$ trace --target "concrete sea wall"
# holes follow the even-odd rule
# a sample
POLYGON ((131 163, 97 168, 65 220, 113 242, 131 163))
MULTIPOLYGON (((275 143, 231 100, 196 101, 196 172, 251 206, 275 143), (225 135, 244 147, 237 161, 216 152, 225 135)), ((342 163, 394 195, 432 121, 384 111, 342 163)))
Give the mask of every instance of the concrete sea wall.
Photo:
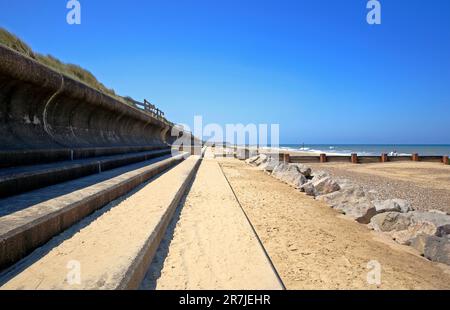
POLYGON ((150 146, 162 146, 169 145, 173 142, 174 138, 170 136, 172 125, 160 119, 155 118, 140 110, 119 101, 69 77, 63 75, 37 62, 6 47, 0 46, 0 151, 48 149, 69 149, 111 147, 150 146))

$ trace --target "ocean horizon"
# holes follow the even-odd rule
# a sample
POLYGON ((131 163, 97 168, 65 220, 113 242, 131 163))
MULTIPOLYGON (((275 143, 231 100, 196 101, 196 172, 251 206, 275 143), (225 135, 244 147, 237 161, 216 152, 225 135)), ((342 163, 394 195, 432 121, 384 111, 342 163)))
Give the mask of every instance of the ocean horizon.
POLYGON ((280 144, 280 148, 290 150, 315 153, 319 152, 328 154, 349 155, 353 153, 356 153, 361 156, 368 155, 379 155, 383 153, 395 153, 398 155, 410 155, 416 153, 420 155, 434 156, 441 155, 450 155, 450 144, 280 144))

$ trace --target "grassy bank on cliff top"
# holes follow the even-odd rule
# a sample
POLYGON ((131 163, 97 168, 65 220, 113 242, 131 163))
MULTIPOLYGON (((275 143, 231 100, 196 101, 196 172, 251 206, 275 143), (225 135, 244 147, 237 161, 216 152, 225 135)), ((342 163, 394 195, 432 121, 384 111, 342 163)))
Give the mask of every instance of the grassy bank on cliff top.
POLYGON ((77 65, 68 63, 64 63, 51 55, 45 55, 34 52, 31 47, 15 35, 11 33, 7 30, 1 27, 0 28, 0 44, 2 44, 51 68, 56 71, 75 79, 93 88, 117 99, 127 104, 134 106, 133 99, 130 97, 124 97, 117 95, 113 89, 108 88, 100 82, 97 79, 91 72, 77 65))

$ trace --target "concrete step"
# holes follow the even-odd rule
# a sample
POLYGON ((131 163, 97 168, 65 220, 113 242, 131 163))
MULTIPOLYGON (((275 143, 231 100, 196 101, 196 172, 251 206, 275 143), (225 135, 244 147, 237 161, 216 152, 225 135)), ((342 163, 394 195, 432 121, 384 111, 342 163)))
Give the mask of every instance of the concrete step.
POLYGON ((181 162, 188 153, 184 153, 173 157, 168 156, 115 169, 106 172, 51 186, 23 194, 0 200, 0 270, 16 262, 32 251, 86 216, 115 199, 125 194, 137 186, 158 174, 181 162))
POLYGON ((200 162, 200 156, 193 155, 188 158, 170 170, 156 178, 131 195, 106 206, 106 210, 100 210, 69 229, 10 268, 4 271, 0 276, 0 283, 1 289, 131 289, 138 288, 172 216, 174 211, 194 176, 200 162))
POLYGON ((8 168, 0 170, 0 198, 8 197, 36 189, 78 178, 138 162, 139 162, 166 155, 170 153, 169 149, 159 150, 126 154, 110 156, 106 156, 47 164, 8 168))
POLYGON ((106 147, 76 148, 70 149, 66 148, 56 149, 35 149, 13 150, 0 150, 0 168, 4 168, 20 166, 26 166, 49 163, 63 161, 68 161, 103 156, 108 156, 140 152, 168 149, 168 145, 152 145, 148 146, 128 146, 106 147))

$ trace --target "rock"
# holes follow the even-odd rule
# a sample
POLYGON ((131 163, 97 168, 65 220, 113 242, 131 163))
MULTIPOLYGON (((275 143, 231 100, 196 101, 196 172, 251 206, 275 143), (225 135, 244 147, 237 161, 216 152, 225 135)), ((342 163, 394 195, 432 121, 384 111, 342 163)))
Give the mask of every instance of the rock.
POLYGON ((320 179, 330 176, 330 174, 325 171, 319 170, 317 171, 315 171, 311 173, 311 176, 313 181, 318 181, 316 180, 320 179))
POLYGON ((404 244, 408 244, 412 243, 413 239, 422 234, 430 236, 447 237, 450 230, 450 216, 441 213, 416 211, 406 213, 392 212, 387 212, 379 214, 373 217, 370 224, 373 229, 380 231, 389 232, 389 235, 398 242, 404 244))
POLYGON ((446 225, 439 226, 436 231, 435 235, 441 237, 450 237, 450 224, 444 224, 446 225))
POLYGON ((420 234, 411 240, 410 246, 416 249, 420 254, 424 256, 431 261, 438 262, 450 265, 450 240, 447 238, 435 236, 431 236, 424 234, 420 234))
POLYGON ((333 207, 339 204, 355 201, 356 201, 361 198, 367 196, 361 187, 356 187, 352 186, 354 187, 347 187, 335 192, 324 195, 323 195, 317 198, 320 200, 322 200, 327 203, 333 207))
POLYGON ((412 215, 412 219, 414 223, 426 222, 430 222, 431 223, 436 227, 436 231, 438 231, 442 226, 441 230, 445 230, 448 224, 449 226, 450 224, 450 216, 445 213, 437 212, 415 211, 407 213, 412 215))
POLYGON ((368 224, 371 220, 372 217, 376 215, 376 210, 371 201, 365 198, 361 198, 355 201, 344 203, 339 204, 334 207, 337 210, 342 211, 346 215, 351 217, 360 223, 364 224, 368 224))
POLYGON ((394 230, 398 231, 405 230, 409 227, 411 223, 411 219, 412 215, 407 213, 406 214, 397 212, 384 212, 373 216, 370 222, 371 227, 376 231, 389 232, 394 230))
POLYGON ((304 184, 300 187, 300 190, 304 192, 305 192, 306 195, 312 196, 316 196, 316 192, 314 186, 313 187, 312 182, 308 182, 304 184))
POLYGON ((332 207, 341 212, 353 218, 357 221, 365 224, 369 223, 371 218, 376 214, 375 206, 371 203, 371 199, 369 199, 364 191, 361 187, 352 186, 325 195, 321 195, 317 197, 318 200, 322 200, 332 207))
POLYGON ((263 170, 271 173, 280 162, 278 162, 280 161, 272 158, 269 158, 265 163, 261 164, 258 168, 261 170, 263 170))
POLYGON ((416 238, 411 239, 410 243, 409 245, 415 249, 421 254, 419 255, 424 255, 424 253, 426 242, 429 237, 429 236, 424 234, 420 234, 415 237, 416 238))
POLYGON ((307 178, 309 178, 311 176, 311 172, 312 172, 311 168, 310 168, 303 164, 295 164, 298 168, 300 172, 301 173, 307 178))
POLYGON ((426 239, 424 250, 424 256, 432 261, 437 262, 443 263, 449 265, 450 265, 450 239, 436 236, 431 236, 426 239))
POLYGON ((374 205, 376 209, 377 213, 388 212, 400 212, 405 213, 413 210, 412 209, 411 205, 408 201, 401 199, 390 199, 386 200, 376 200, 372 202, 374 205))
POLYGON ((259 159, 259 155, 255 156, 254 156, 247 159, 244 161, 248 164, 252 164, 259 159))
POLYGON ((289 167, 288 163, 280 162, 273 170, 271 175, 276 178, 279 179, 281 179, 282 175, 289 167))
POLYGON ((257 159, 252 163, 257 166, 258 166, 264 163, 268 160, 268 156, 264 154, 260 154, 257 159))
POLYGON ((283 171, 281 175, 280 180, 291 185, 297 184, 295 183, 297 182, 301 182, 302 178, 305 181, 299 185, 299 186, 303 185, 306 181, 306 179, 300 172, 297 166, 295 165, 289 165, 287 169, 283 171))
POLYGON ((319 179, 318 178, 315 182, 313 179, 312 183, 318 195, 323 195, 331 193, 340 190, 340 188, 339 184, 330 177, 328 177, 330 176, 319 179))
POLYGON ((392 201, 392 199, 387 199, 389 200, 376 200, 372 201, 376 209, 377 213, 390 212, 401 212, 401 209, 399 205, 392 201))
POLYGON ((306 177, 302 174, 301 173, 297 165, 293 164, 280 163, 280 164, 275 167, 272 172, 272 176, 284 182, 297 188, 300 188, 303 184, 307 182, 307 181, 306 177))
POLYGON ((396 241, 401 244, 410 245, 413 239, 420 235, 426 235, 428 236, 436 234, 436 227, 432 223, 428 222, 422 222, 418 223, 413 223, 405 230, 396 231, 395 229, 388 234, 396 241))
POLYGON ((307 178, 302 174, 300 173, 293 181, 291 184, 292 185, 296 188, 300 189, 304 184, 308 182, 307 178))

